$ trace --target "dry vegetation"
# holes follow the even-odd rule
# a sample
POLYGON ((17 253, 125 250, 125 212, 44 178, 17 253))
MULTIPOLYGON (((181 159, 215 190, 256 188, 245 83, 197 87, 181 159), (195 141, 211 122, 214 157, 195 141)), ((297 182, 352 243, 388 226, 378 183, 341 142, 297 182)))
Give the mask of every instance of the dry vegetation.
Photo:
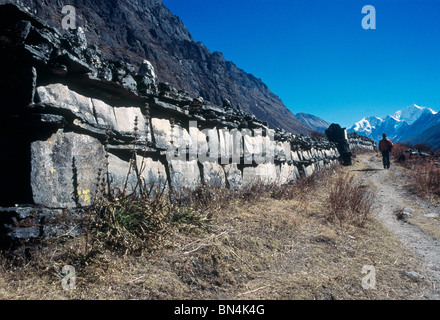
POLYGON ((334 168, 300 180, 297 184, 285 187, 256 185, 240 191, 229 191, 219 188, 204 186, 179 201, 157 193, 141 200, 122 196, 117 199, 100 198, 88 217, 89 232, 78 238, 55 239, 34 245, 29 245, 9 256, 0 256, 0 299, 270 299, 421 299, 430 283, 408 277, 404 271, 419 271, 416 259, 401 248, 399 242, 374 219, 373 196, 346 168, 334 168), (63 290, 61 269, 64 265, 74 265, 76 273, 76 290, 63 290), (376 289, 362 288, 363 268, 366 264, 376 267, 377 280, 376 289))
POLYGON ((430 147, 423 144, 411 147, 405 144, 397 143, 393 150, 393 157, 399 165, 399 169, 404 181, 399 183, 404 183, 406 189, 409 196, 407 205, 396 210, 396 214, 409 214, 405 219, 410 223, 415 225, 428 234, 432 235, 435 239, 440 239, 440 216, 438 213, 438 208, 440 205, 440 151, 433 152, 430 147), (432 204, 432 212, 427 215, 426 210, 417 210, 417 200, 413 197, 418 197, 432 204), (424 153, 424 155, 411 155, 404 151, 412 148, 424 153), (411 205, 416 209, 410 212, 405 212, 405 208, 411 205), (402 154, 406 154, 406 161, 397 161, 402 154))
POLYGON ((338 221, 341 225, 344 223, 349 223, 359 227, 364 227, 368 221, 371 215, 374 198, 373 194, 366 186, 355 183, 355 176, 348 173, 344 175, 342 174, 337 175, 329 184, 329 195, 326 203, 329 217, 331 221, 338 221))
POLYGON ((436 156, 431 157, 414 155, 412 156, 408 156, 405 161, 400 162, 401 166, 411 172, 411 178, 409 181, 414 191, 421 197, 429 198, 434 201, 439 200, 440 198, 440 163, 436 156))

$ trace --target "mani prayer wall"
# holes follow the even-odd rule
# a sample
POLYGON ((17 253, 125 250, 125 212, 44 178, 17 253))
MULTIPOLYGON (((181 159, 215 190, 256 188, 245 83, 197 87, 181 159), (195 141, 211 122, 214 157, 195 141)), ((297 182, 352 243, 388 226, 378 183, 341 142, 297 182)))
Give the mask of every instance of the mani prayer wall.
MULTIPOLYGON (((164 184, 173 189, 194 189, 202 183, 237 188, 257 182, 284 184, 293 183, 302 175, 308 176, 337 162, 340 155, 335 144, 325 139, 316 140, 307 136, 295 135, 280 129, 269 129, 267 124, 233 106, 230 101, 225 100, 222 106, 217 106, 157 81, 153 66, 145 59, 137 71, 133 66, 120 61, 104 60, 98 47, 88 44, 83 31, 61 32, 13 5, 2 5, 0 9, 0 45, 3 57, 0 70, 1 110, 0 143, 3 153, 0 166, 2 191, 0 202, 3 212, 24 217, 32 213, 29 208, 13 209, 15 205, 31 205, 41 211, 83 207, 92 204, 98 172, 107 171, 113 187, 130 191, 136 183, 134 172, 125 183, 131 159, 136 159, 138 173, 147 184, 164 184)), ((368 149, 375 149, 374 142, 355 137, 349 143, 368 149)))

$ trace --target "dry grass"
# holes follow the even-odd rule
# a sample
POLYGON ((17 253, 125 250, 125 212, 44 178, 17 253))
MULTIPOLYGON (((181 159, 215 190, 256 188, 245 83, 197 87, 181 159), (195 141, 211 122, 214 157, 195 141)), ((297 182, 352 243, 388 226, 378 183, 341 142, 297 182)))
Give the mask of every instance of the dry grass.
POLYGON ((417 191, 421 196, 434 198, 439 199, 440 197, 440 167, 431 161, 421 161, 413 165, 412 171, 414 172, 413 182, 415 187, 417 191))
MULTIPOLYGON (((435 201, 440 201, 440 166, 437 164, 439 155, 438 153, 429 152, 430 156, 429 157, 418 155, 413 155, 403 152, 411 147, 409 145, 397 143, 393 149, 392 154, 402 168, 409 170, 410 174, 408 177, 408 181, 412 190, 420 196, 435 201), (401 161, 397 160, 402 154, 406 154, 406 161, 401 161)), ((422 148, 422 151, 427 151, 422 148)))
POLYGON ((328 216, 331 221, 336 221, 342 225, 344 223, 349 223, 361 227, 365 226, 370 218, 374 199, 374 195, 366 186, 355 183, 355 177, 349 173, 345 174, 346 175, 341 174, 331 181, 329 187, 329 195, 326 204, 328 208, 328 216))
MULTIPOLYGON (((419 271, 416 260, 402 249, 396 239, 372 219, 362 225, 349 223, 342 224, 329 219, 327 203, 331 182, 345 173, 343 168, 341 172, 330 170, 280 190, 273 186, 255 186, 236 195, 222 195, 213 205, 217 212, 209 212, 210 218, 202 223, 193 223, 182 219, 167 223, 167 232, 162 234, 159 244, 133 253, 114 249, 109 243, 98 241, 92 245, 86 237, 52 240, 32 249, 30 260, 22 259, 23 263, 2 256, 0 263, 0 299, 241 299, 420 299, 429 286, 425 281, 411 279, 404 275, 404 271, 419 271), (361 268, 366 265, 373 265, 377 271, 377 289, 363 290, 361 282, 364 275, 361 268), (76 290, 63 290, 61 268, 66 265, 73 265, 76 271, 76 290)), ((203 199, 214 196, 205 189, 203 199)), ((193 201, 187 208, 197 206, 193 201)))

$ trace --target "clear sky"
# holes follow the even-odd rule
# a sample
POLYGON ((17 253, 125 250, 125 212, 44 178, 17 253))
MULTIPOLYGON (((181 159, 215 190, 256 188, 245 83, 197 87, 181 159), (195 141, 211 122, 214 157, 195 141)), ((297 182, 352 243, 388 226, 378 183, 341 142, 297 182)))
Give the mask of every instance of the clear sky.
POLYGON ((232 61, 240 68, 263 80, 293 113, 303 112, 316 115, 329 122, 335 122, 347 127, 367 116, 386 116, 413 104, 429 107, 436 111, 440 110, 440 0, 285 0, 163 0, 163 4, 182 20, 195 40, 203 42, 209 50, 222 52, 227 60, 232 61), (361 13, 364 5, 373 5, 376 11, 376 30, 362 28, 362 20, 367 14, 361 13))

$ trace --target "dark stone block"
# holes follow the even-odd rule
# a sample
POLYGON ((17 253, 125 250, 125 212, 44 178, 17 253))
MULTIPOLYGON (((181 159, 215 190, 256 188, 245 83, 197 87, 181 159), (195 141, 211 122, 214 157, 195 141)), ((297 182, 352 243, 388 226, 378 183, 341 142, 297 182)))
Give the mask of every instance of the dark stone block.
POLYGON ((0 112, 3 114, 20 113, 25 106, 33 103, 36 87, 37 73, 35 68, 31 66, 22 66, 13 64, 8 66, 2 66, 0 72, 0 94, 2 98, 2 103, 0 108, 0 112))

